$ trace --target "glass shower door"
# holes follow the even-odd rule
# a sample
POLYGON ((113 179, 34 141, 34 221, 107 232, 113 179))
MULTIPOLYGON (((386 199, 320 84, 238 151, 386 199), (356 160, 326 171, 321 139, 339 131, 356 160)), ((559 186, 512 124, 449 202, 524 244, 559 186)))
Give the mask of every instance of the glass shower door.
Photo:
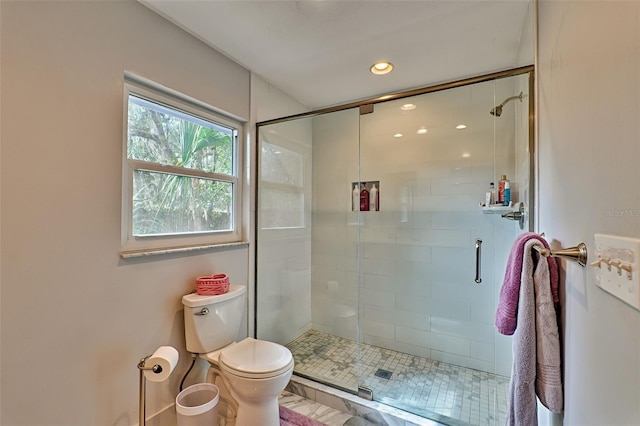
POLYGON ((256 256, 258 283, 256 290, 256 335, 260 339, 286 344, 293 340, 311 326, 311 200, 312 122, 309 117, 297 120, 274 124, 260 128, 258 140, 258 177, 259 181, 257 199, 257 251, 256 256))
POLYGON ((358 157, 359 121, 357 108, 259 127, 259 161, 257 263, 256 334, 258 338, 287 345, 295 357, 294 373, 356 394, 358 384, 356 368, 358 357, 357 335, 358 323, 359 213, 352 208, 351 183, 359 180, 358 157))

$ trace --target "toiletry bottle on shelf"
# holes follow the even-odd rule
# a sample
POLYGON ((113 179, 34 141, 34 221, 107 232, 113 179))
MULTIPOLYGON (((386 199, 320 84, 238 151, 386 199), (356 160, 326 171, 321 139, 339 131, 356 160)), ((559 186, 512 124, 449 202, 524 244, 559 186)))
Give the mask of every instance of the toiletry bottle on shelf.
POLYGON ((366 188, 366 182, 361 183, 360 196, 360 211, 369 211, 369 192, 366 188))
POLYGON ((360 193, 359 188, 357 183, 354 183, 354 188, 352 192, 352 211, 358 211, 360 206, 360 193))
POLYGON ((504 206, 510 206, 511 200, 511 196, 510 181, 508 180, 506 180, 504 190, 504 206))
POLYGON ((485 206, 490 207, 493 203, 494 205, 495 197, 495 187, 494 182, 490 182, 490 185, 486 193, 485 206))
POLYGON ((369 193, 370 202, 369 203, 369 209, 372 211, 379 211, 379 193, 377 188, 376 187, 375 183, 374 183, 369 193))
POLYGON ((507 181, 507 177, 506 175, 502 175, 500 180, 498 184, 498 196, 496 202, 497 205, 504 205, 504 194, 505 184, 507 181))

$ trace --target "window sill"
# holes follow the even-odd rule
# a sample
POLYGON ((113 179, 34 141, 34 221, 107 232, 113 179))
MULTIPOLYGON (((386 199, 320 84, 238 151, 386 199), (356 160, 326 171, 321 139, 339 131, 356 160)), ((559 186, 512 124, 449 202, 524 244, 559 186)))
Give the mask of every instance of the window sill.
POLYGON ((137 250, 125 251, 120 252, 120 258, 125 259, 131 259, 151 256, 173 254, 185 253, 204 250, 232 248, 249 245, 249 241, 242 241, 236 242, 189 246, 169 248, 137 250))

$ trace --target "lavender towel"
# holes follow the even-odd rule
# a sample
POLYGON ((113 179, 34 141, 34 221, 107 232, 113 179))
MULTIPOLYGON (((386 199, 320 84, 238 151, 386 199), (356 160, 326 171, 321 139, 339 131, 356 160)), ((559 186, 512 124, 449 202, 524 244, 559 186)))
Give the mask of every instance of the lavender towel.
POLYGON ((548 263, 541 257, 534 261, 531 254, 532 246, 540 244, 537 240, 525 243, 522 276, 522 284, 519 289, 518 324, 513 341, 513 365, 508 397, 507 425, 517 426, 524 425, 537 425, 537 416, 536 393, 542 403, 553 412, 560 413, 563 408, 563 393, 561 377, 560 346, 555 307, 549 284, 550 272, 548 263))
MULTIPOLYGON (((527 232, 522 234, 517 237, 511 249, 507 263, 503 284, 500 291, 500 295, 496 314, 495 323, 496 329, 502 334, 507 335, 511 335, 515 332, 517 324, 517 319, 518 303, 523 266, 523 259, 525 244, 532 239, 540 242, 545 248, 549 249, 549 245, 545 239, 536 233, 527 232)), ((548 267, 550 278, 550 284, 553 301, 557 304, 559 300, 558 283, 558 267, 555 259, 549 256, 546 260, 548 267)))

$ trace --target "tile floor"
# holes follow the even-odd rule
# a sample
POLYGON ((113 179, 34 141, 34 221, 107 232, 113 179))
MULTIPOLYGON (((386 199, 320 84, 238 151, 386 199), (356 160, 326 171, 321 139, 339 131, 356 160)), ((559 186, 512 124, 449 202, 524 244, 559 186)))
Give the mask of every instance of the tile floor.
POLYGON ((404 410, 451 425, 491 426, 504 424, 506 415, 506 398, 509 378, 497 375, 364 344, 360 345, 360 364, 355 363, 358 350, 356 342, 314 330, 310 330, 288 345, 295 358, 295 373, 350 390, 357 389, 357 375, 360 370, 365 385, 373 390, 374 399, 404 410), (391 372, 390 378, 375 376, 379 369, 391 372))

